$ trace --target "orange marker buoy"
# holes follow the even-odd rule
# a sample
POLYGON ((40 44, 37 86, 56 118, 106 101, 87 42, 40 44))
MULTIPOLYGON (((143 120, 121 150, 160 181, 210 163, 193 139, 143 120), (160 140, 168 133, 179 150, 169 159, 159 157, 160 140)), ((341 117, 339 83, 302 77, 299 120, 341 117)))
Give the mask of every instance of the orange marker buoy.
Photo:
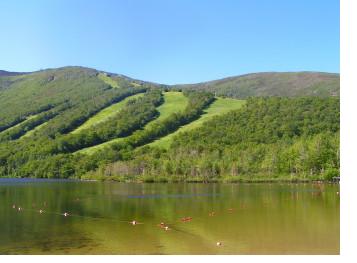
POLYGON ((181 221, 184 222, 188 222, 192 220, 192 217, 184 217, 186 218, 182 218, 181 221))

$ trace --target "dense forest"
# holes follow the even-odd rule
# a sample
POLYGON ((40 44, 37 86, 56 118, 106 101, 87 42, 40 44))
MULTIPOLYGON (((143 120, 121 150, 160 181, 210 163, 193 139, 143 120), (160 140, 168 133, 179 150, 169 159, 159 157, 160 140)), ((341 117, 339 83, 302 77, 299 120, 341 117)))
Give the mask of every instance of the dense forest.
MULTIPOLYGON (((5 74, 0 77, 0 176, 13 177, 104 179, 127 181, 195 181, 200 182, 219 181, 300 180, 329 180, 339 175, 339 98, 336 89, 336 76, 318 74, 316 80, 301 81, 300 76, 291 88, 291 96, 275 96, 280 91, 273 87, 280 79, 275 79, 271 94, 245 95, 246 100, 242 108, 231 110, 227 104, 226 111, 214 106, 218 98, 212 93, 200 88, 186 88, 163 85, 136 80, 123 76, 80 67, 69 67, 22 74, 5 74), (169 116, 161 119, 159 108, 166 105, 164 94, 175 90, 185 98, 185 104, 174 106, 169 116), (98 124, 73 132, 105 110, 124 101, 123 105, 98 124), (201 124, 176 134, 165 147, 151 143, 163 138, 200 119, 204 119, 201 124), (210 118, 205 118, 207 110, 217 110, 210 118), (307 96, 300 96, 300 92, 307 89, 307 96)), ((227 92, 224 96, 238 97, 227 92)))
POLYGON ((207 122, 200 128, 176 136, 169 149, 144 147, 136 151, 129 160, 121 161, 102 167, 97 173, 112 176, 139 174, 146 180, 175 180, 198 181, 208 181, 220 179, 237 181, 242 180, 285 178, 296 180, 321 179, 330 179, 339 174, 339 99, 335 98, 324 99, 323 98, 255 98, 249 99, 243 108, 207 122))

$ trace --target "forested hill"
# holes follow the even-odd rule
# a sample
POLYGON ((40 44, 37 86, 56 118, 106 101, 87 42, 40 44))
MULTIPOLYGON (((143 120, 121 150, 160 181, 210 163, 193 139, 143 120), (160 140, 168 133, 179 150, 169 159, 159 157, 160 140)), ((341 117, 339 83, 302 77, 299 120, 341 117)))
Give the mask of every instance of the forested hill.
POLYGON ((196 181, 258 179, 269 180, 276 177, 291 180, 330 179, 339 174, 339 76, 335 74, 315 73, 269 73, 255 74, 189 86, 171 86, 143 81, 120 75, 82 67, 66 67, 27 73, 17 73, 1 72, 0 83, 0 177, 79 178, 92 178, 141 181, 162 180, 196 181), (238 82, 239 88, 234 88, 238 82))
POLYGON ((242 98, 262 96, 280 96, 287 97, 310 96, 318 96, 322 97, 333 96, 339 96, 340 88, 340 74, 315 72, 268 72, 266 73, 256 73, 227 78, 206 82, 196 84, 178 85, 175 86, 176 88, 202 90, 215 93, 219 96, 226 96, 236 98, 242 98))
POLYGON ((48 119, 54 117, 66 119, 69 123, 68 127, 57 127, 61 129, 69 130, 77 124, 82 122, 90 115, 116 101, 120 100, 124 97, 132 93, 136 93, 154 85, 121 76, 114 75, 109 77, 109 74, 103 73, 93 69, 78 67, 64 67, 66 68, 52 69, 39 71, 24 75, 6 76, 0 77, 0 131, 4 130, 35 116, 39 118, 46 114, 51 116, 43 117, 48 119))

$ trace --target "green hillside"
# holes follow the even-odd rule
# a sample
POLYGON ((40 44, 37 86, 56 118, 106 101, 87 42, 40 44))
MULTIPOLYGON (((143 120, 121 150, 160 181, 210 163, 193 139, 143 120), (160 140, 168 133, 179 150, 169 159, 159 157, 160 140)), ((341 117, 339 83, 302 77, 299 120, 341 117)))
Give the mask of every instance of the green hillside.
POLYGON ((129 160, 122 160, 109 165, 105 165, 92 174, 93 177, 103 175, 116 177, 121 180, 134 175, 138 180, 147 181, 188 181, 205 182, 222 180, 227 181, 244 181, 285 180, 289 181, 330 179, 339 174, 339 99, 335 98, 324 99, 311 97, 312 98, 285 98, 249 99, 243 107, 204 122, 199 128, 177 134, 169 147, 144 147, 134 152, 129 160))
POLYGON ((48 122, 45 122, 35 127, 27 132, 22 136, 19 138, 26 138, 32 136, 39 130, 44 127, 47 123, 48 122))
POLYGON ((268 72, 266 73, 256 73, 233 77, 195 84, 181 85, 175 86, 176 88, 202 90, 215 93, 219 96, 226 96, 236 98, 244 98, 260 96, 279 96, 288 97, 311 96, 327 97, 330 96, 339 96, 340 88, 340 79, 339 74, 315 72, 288 72, 284 73, 278 72, 268 72))
POLYGON ((16 177, 67 178, 92 178, 141 181, 177 180, 182 181, 240 180, 271 179, 277 177, 287 179, 326 179, 339 173, 339 158, 336 154, 339 149, 339 76, 335 74, 304 72, 300 73, 260 73, 197 84, 170 86, 137 80, 121 75, 80 67, 66 67, 29 73, 21 73, 1 71, 0 80, 0 176, 16 177))
POLYGON ((0 132, 0 133, 3 132, 10 132, 15 129, 18 128, 25 123, 26 123, 33 119, 37 117, 36 113, 35 115, 31 115, 26 117, 20 122, 19 123, 8 128, 3 131, 0 132))
MULTIPOLYGON (((163 92, 164 100, 163 104, 158 107, 157 110, 159 113, 159 117, 154 120, 142 128, 147 130, 154 126, 157 123, 167 118, 171 115, 178 112, 182 111, 186 108, 188 101, 186 97, 180 92, 163 92)), ((92 154, 97 151, 116 143, 121 141, 125 138, 117 138, 106 142, 92 147, 84 148, 76 153, 88 154, 92 154)))
POLYGON ((72 133, 74 134, 99 124, 107 120, 117 113, 121 111, 125 106, 128 102, 129 100, 136 99, 143 96, 142 92, 139 94, 133 95, 126 98, 105 108, 87 120, 87 121, 71 132, 72 133))
POLYGON ((114 89, 97 77, 98 73, 96 70, 78 67, 69 67, 53 70, 46 70, 24 75, 0 77, 0 104, 2 108, 0 112, 0 132, 21 122, 30 116, 51 110, 58 114, 52 124, 56 123, 55 127, 49 124, 45 131, 51 135, 57 132, 63 133, 69 131, 78 124, 108 105, 120 100, 124 97, 143 90, 142 88, 129 88, 130 84, 124 85, 119 89, 114 89))
POLYGON ((98 76, 99 80, 100 79, 104 82, 110 86, 114 88, 119 88, 119 84, 105 73, 99 73, 98 76))
POLYGON ((194 129, 199 127, 205 122, 213 118, 214 117, 222 115, 230 111, 239 109, 244 103, 244 100, 239 100, 227 98, 217 98, 206 110, 205 108, 203 115, 198 119, 188 124, 181 127, 176 131, 170 134, 151 143, 147 146, 158 147, 169 148, 169 147, 173 140, 175 136, 183 132, 187 132, 194 129))

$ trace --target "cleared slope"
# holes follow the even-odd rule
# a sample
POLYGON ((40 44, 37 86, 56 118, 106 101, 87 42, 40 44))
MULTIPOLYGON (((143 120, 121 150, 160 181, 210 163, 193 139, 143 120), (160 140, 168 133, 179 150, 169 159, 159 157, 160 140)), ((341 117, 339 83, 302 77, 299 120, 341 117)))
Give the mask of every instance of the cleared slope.
POLYGON ((185 89, 203 90, 216 93, 217 96, 225 96, 237 98, 245 98, 253 96, 279 96, 286 97, 309 96, 318 96, 322 97, 333 96, 339 96, 340 86, 340 75, 333 73, 311 72, 268 72, 266 73, 256 73, 237 76, 211 81, 194 84, 181 85, 177 85, 174 87, 185 89))
POLYGON ((188 101, 187 97, 184 96, 182 92, 165 92, 163 93, 164 97, 164 103, 157 108, 158 111, 160 115, 159 116, 155 121, 148 124, 144 129, 149 128, 152 123, 163 120, 171 115, 171 114, 176 113, 182 111, 187 107, 188 101))
POLYGON ((47 125, 48 122, 45 122, 35 127, 34 129, 30 130, 27 132, 22 136, 19 138, 26 138, 32 136, 34 133, 42 128, 47 125))
POLYGON ((26 116, 33 115, 55 106, 60 105, 81 105, 86 102, 89 103, 95 100, 98 104, 101 98, 106 97, 112 97, 116 94, 110 90, 107 85, 97 78, 95 70, 76 67, 67 67, 65 68, 46 70, 24 75, 5 77, 0 77, 0 104, 1 108, 0 115, 0 127, 6 127, 22 116, 26 116))
POLYGON ((105 73, 99 73, 98 76, 98 78, 107 84, 114 88, 119 88, 119 86, 117 82, 115 81, 105 73))
MULTIPOLYGON (((159 112, 159 117, 154 120, 146 125, 143 129, 148 129, 152 125, 170 116, 171 114, 176 113, 182 111, 187 107, 188 101, 187 97, 184 96, 182 92, 165 92, 164 95, 164 103, 157 108, 159 112)), ((77 153, 91 154, 98 150, 124 139, 125 138, 118 138, 113 140, 91 147, 85 148, 81 150, 76 152, 77 153)))
POLYGON ((2 131, 0 131, 0 133, 5 132, 11 131, 11 130, 20 126, 21 125, 22 125, 28 121, 38 116, 38 114, 34 114, 36 115, 31 115, 27 117, 26 118, 26 119, 17 124, 6 129, 2 131))
POLYGON ((89 119, 75 130, 70 133, 74 133, 73 134, 80 132, 82 130, 90 128, 108 119, 120 111, 126 104, 129 100, 138 98, 144 95, 142 92, 141 94, 137 94, 132 96, 130 96, 119 102, 107 107, 99 112, 89 119))
POLYGON ((240 100, 228 98, 217 98, 208 108, 204 110, 204 114, 198 119, 188 124, 183 126, 176 131, 151 143, 147 145, 154 147, 158 147, 167 148, 169 147, 175 135, 179 134, 179 133, 191 130, 201 126, 204 122, 216 116, 225 114, 230 111, 240 109, 245 102, 244 100, 240 100))
MULTIPOLYGON (((6 76, 8 75, 0 76, 0 130, 4 130, 18 123, 22 116, 30 116, 60 105, 72 109, 61 114, 57 118, 61 123, 53 121, 54 126, 52 130, 54 132, 67 133, 76 127, 67 127, 67 124, 81 123, 96 111, 108 104, 116 98, 122 96, 125 92, 147 88, 162 87, 156 84, 133 80, 123 76, 100 72, 94 69, 79 67, 63 67, 65 68, 50 69, 34 72, 22 75, 6 76), (66 117, 59 117, 65 113, 66 117), (57 131, 58 125, 61 130, 57 131)), ((46 126, 43 130, 47 130, 46 126)))

